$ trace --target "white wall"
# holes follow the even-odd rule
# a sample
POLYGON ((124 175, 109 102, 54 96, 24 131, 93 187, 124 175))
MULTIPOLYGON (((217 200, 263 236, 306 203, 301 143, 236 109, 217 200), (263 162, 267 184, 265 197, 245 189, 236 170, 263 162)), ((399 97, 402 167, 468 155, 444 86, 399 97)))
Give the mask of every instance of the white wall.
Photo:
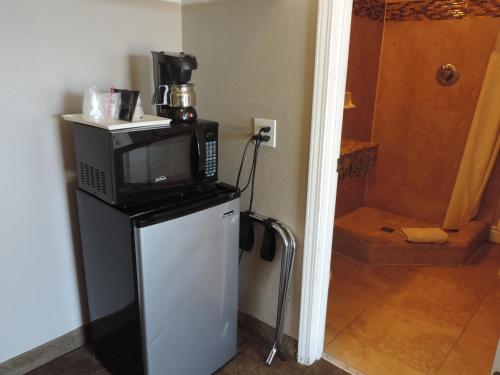
POLYGON ((74 202, 74 181, 65 177, 66 172, 74 169, 72 133, 70 128, 60 120, 60 113, 81 113, 81 94, 92 83, 105 90, 110 85, 140 89, 145 103, 149 102, 152 88, 151 49, 181 50, 181 13, 179 5, 156 0, 46 0, 40 1, 2 0, 0 15, 0 152, 0 213, 1 248, 0 252, 0 363, 79 327, 85 318, 80 302, 81 294, 78 236, 74 202))
MULTIPOLYGON (((185 5, 182 11, 184 51, 197 55, 199 69, 192 74, 197 94, 197 111, 201 117, 220 121, 221 138, 220 179, 234 184, 244 144, 251 134, 253 117, 276 119, 278 123, 277 149, 261 149, 258 168, 254 211, 274 217, 290 225, 298 240, 297 258, 291 307, 286 324, 286 332, 296 337, 298 329, 299 301, 306 200, 308 153, 311 112, 317 4, 316 0, 229 0, 205 4, 185 5)), ((240 309, 272 325, 275 323, 279 273, 279 252, 273 264, 259 259, 258 248, 244 255, 240 268, 240 309)), ((247 207, 249 194, 245 193, 241 207, 247 207)))

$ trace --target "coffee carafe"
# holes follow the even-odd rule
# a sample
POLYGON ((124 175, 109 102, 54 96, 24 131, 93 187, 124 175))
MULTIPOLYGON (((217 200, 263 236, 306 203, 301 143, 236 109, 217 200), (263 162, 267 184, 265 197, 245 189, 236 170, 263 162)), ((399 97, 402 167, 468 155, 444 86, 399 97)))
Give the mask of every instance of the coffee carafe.
POLYGON ((194 107, 196 103, 196 97, 194 89, 194 84, 190 83, 192 70, 197 69, 197 61, 195 56, 183 53, 169 53, 152 51, 153 60, 155 91, 152 100, 152 104, 156 106, 157 116, 166 117, 172 120, 172 124, 177 124, 183 122, 194 122, 197 118, 197 114, 194 107))

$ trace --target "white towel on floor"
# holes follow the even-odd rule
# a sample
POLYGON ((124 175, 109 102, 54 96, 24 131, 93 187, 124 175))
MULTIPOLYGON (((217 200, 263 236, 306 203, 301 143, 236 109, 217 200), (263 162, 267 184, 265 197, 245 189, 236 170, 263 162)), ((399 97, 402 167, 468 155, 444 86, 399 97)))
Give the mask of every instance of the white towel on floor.
POLYGON ((440 228, 401 228, 400 232, 407 242, 422 243, 445 243, 448 239, 448 235, 445 231, 440 228))

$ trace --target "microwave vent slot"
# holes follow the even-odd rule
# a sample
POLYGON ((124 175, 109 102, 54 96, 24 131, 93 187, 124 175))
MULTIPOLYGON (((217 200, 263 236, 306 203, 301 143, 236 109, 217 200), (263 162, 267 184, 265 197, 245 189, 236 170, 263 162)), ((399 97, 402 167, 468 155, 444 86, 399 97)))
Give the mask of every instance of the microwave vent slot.
POLYGON ((104 172, 84 162, 79 162, 80 170, 80 183, 89 187, 106 195, 106 185, 105 176, 104 172))

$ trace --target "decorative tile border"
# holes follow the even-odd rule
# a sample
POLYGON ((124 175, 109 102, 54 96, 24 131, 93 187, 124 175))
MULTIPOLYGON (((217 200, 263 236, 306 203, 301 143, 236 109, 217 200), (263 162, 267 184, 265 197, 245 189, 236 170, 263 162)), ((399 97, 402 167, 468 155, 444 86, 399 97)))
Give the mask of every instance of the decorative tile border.
POLYGON ((338 180, 341 182, 347 179, 365 175, 374 168, 377 158, 378 145, 370 142, 358 141, 344 138, 342 140, 340 157, 337 163, 338 180))
POLYGON ((385 21, 436 20, 462 19, 468 16, 481 16, 500 17, 500 0, 418 0, 416 1, 403 1, 392 3, 388 3, 386 7, 385 21))
POLYGON ((353 14, 357 16, 371 18, 369 19, 382 22, 384 21, 385 7, 385 0, 354 0, 353 5, 353 14))
POLYGON ((379 21, 401 21, 462 19, 469 16, 477 16, 500 17, 500 0, 404 0, 397 2, 391 2, 386 4, 384 0, 354 0, 353 7, 353 15, 361 17, 366 17, 372 20, 379 21))

